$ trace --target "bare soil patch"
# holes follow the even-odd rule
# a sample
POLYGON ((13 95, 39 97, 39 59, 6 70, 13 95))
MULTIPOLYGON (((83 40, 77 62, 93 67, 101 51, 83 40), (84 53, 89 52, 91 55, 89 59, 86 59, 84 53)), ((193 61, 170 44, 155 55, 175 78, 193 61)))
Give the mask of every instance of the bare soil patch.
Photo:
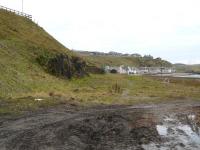
POLYGON ((144 149, 200 149, 200 143, 198 143, 200 137, 200 103, 196 102, 173 102, 175 103, 170 103, 151 105, 123 106, 97 106, 89 108, 78 108, 78 106, 62 106, 30 113, 16 118, 0 118, 0 146, 2 150, 52 150, 121 150, 144 149))

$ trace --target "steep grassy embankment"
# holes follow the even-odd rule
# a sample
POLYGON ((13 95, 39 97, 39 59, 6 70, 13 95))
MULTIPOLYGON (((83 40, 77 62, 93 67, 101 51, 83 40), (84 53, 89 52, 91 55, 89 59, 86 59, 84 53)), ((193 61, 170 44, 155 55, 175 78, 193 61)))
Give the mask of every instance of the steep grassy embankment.
MULTIPOLYGON (((66 63, 65 59, 67 56, 68 69, 72 72, 77 72, 74 64, 80 60, 76 56, 61 44, 57 41, 43 29, 33 22, 25 18, 6 11, 0 9, 0 97, 15 97, 15 95, 19 95, 25 93, 32 93, 43 92, 55 89, 59 90, 67 82, 63 79, 58 78, 50 74, 47 67, 48 59, 52 58, 51 63, 51 67, 58 66, 60 62, 62 64, 66 63), (60 61, 58 56, 57 58, 56 56, 61 54, 65 56, 60 61)), ((57 70, 51 68, 52 73, 59 75, 59 73, 67 74, 68 72, 62 68, 56 72, 57 70)), ((79 67, 80 64, 78 63, 77 67, 79 67)))

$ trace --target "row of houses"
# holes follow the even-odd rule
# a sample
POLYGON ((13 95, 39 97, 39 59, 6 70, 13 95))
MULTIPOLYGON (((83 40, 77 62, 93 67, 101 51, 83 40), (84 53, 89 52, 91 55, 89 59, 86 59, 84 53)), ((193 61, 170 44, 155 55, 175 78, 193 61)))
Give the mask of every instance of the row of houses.
POLYGON ((130 74, 128 75, 133 74, 169 74, 174 73, 176 72, 175 68, 165 67, 140 67, 136 68, 138 67, 133 67, 121 65, 122 66, 117 67, 107 66, 105 66, 105 72, 117 73, 124 74, 130 74))

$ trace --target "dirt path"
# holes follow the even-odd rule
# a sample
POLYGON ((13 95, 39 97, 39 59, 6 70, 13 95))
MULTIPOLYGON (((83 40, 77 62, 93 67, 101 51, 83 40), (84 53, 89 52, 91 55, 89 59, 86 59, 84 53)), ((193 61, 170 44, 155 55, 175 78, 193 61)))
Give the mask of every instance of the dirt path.
POLYGON ((112 150, 157 149, 200 149, 200 103, 190 102, 176 102, 169 104, 127 106, 99 106, 87 109, 81 108, 77 109, 64 106, 62 107, 39 111, 16 118, 0 118, 0 150, 7 150, 68 150, 112 150))

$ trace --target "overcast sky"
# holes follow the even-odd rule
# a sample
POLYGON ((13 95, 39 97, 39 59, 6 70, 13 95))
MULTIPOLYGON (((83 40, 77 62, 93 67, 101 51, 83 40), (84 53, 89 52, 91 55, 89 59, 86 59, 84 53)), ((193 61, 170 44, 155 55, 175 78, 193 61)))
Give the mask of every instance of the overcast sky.
MULTIPOLYGON (((36 22, 63 44, 70 49, 107 52, 110 51, 115 51, 125 53, 131 53, 150 54, 156 57, 160 57, 168 60, 174 63, 180 62, 190 64, 200 63, 200 0, 24 0, 24 11, 32 15, 36 22)), ((0 5, 6 6, 14 9, 21 10, 21 0, 0 0, 0 5)))

